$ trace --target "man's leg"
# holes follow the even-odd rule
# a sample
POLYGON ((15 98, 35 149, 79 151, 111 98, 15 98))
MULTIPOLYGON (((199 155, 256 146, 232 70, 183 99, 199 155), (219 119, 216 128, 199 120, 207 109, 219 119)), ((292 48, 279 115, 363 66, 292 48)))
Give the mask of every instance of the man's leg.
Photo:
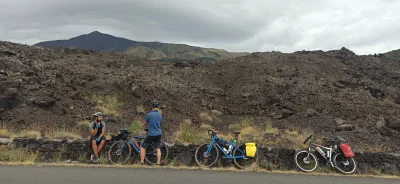
POLYGON ((105 143, 105 138, 104 135, 101 139, 101 141, 97 149, 97 153, 99 153, 103 147, 105 143))
POLYGON ((146 149, 142 147, 140 147, 140 163, 143 164, 144 164, 145 157, 145 153, 146 149))
POLYGON ((161 152, 160 148, 158 148, 156 149, 157 157, 157 163, 158 165, 161 164, 161 152))
POLYGON ((142 143, 140 147, 140 162, 143 166, 145 159, 146 150, 148 147, 150 143, 151 145, 152 140, 150 136, 147 136, 142 143))
POLYGON ((92 148, 94 156, 97 157, 98 155, 98 151, 97 144, 96 140, 92 140, 92 148))
POLYGON ((159 165, 161 164, 161 155, 162 157, 160 148, 161 146, 161 134, 160 136, 156 136, 154 142, 154 147, 156 151, 157 156, 157 160, 156 164, 159 165))

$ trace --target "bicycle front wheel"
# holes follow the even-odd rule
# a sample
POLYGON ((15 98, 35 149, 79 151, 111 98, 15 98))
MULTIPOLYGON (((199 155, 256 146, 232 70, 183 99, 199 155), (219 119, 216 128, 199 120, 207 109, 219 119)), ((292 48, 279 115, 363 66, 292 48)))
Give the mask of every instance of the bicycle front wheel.
MULTIPOLYGON (((148 164, 153 165, 157 163, 157 153, 153 145, 151 144, 146 150, 146 152, 145 159, 148 164)), ((169 151, 168 147, 164 142, 160 143, 161 159, 161 163, 165 162, 168 157, 169 153, 169 151)))
POLYGON ((318 165, 318 161, 316 156, 312 153, 307 150, 300 150, 295 153, 294 160, 297 167, 304 172, 310 172, 314 171, 317 167, 318 165))
POLYGON ((245 144, 243 144, 238 147, 235 148, 233 152, 233 157, 240 157, 234 159, 234 162, 237 167, 241 169, 245 169, 254 168, 258 166, 259 160, 259 149, 257 149, 257 151, 254 157, 250 157, 246 156, 245 149, 246 149, 245 144))
POLYGON ((218 160, 219 156, 219 151, 217 147, 213 144, 211 148, 207 154, 208 147, 209 149, 209 144, 203 144, 198 147, 195 153, 195 159, 197 164, 202 167, 210 167, 214 165, 218 160))
POLYGON ((111 146, 108 152, 108 160, 113 164, 123 164, 127 162, 130 157, 131 153, 131 147, 128 143, 127 141, 117 141, 111 146))
POLYGON ((356 162, 354 159, 355 158, 346 158, 342 153, 338 153, 333 156, 333 162, 336 167, 337 170, 344 174, 353 174, 356 170, 357 167, 356 162))

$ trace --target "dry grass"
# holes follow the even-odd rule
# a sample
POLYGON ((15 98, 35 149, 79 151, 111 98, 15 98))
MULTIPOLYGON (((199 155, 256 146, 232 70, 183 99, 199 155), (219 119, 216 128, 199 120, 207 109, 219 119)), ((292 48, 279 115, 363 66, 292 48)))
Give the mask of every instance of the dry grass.
POLYGON ((6 146, 0 146, 0 162, 19 162, 33 163, 36 159, 38 156, 38 154, 33 152, 26 152, 25 150, 21 149, 13 149, 9 148, 6 146))
POLYGON ((37 139, 41 138, 41 135, 40 131, 32 130, 22 130, 21 132, 17 133, 12 133, 10 137, 12 138, 10 139, 19 138, 35 138, 37 139))
POLYGON ((90 123, 90 121, 86 120, 82 121, 79 121, 77 124, 78 127, 81 128, 88 128, 90 123))
MULTIPOLYGON (((286 147, 298 150, 299 149, 303 149, 306 145, 303 144, 307 137, 312 134, 311 132, 307 133, 300 133, 297 129, 293 128, 290 128, 285 130, 285 135, 284 133, 281 137, 281 143, 280 147, 286 147)), ((321 144, 323 143, 323 139, 322 137, 317 135, 313 135, 313 139, 314 143, 321 144)))
POLYGON ((223 113, 217 110, 211 110, 211 114, 214 116, 219 116, 223 114, 223 113))
POLYGON ((82 138, 79 134, 74 132, 75 131, 69 131, 65 129, 56 129, 46 134, 46 137, 50 138, 59 139, 82 139, 82 138))
POLYGON ((205 112, 201 113, 200 112, 199 116, 201 120, 208 122, 213 122, 213 118, 207 113, 203 113, 205 112))
POLYGON ((5 137, 9 138, 10 136, 10 132, 6 129, 0 129, 0 138, 5 137))
POLYGON ((208 129, 206 129, 196 128, 192 123, 190 119, 186 119, 188 120, 184 120, 180 125, 178 130, 176 134, 176 138, 175 138, 178 142, 187 143, 198 143, 205 142, 209 137, 206 130, 208 129))
POLYGON ((266 132, 266 128, 256 126, 254 123, 252 118, 242 118, 240 122, 238 123, 233 124, 229 125, 229 129, 232 131, 240 131, 241 133, 239 136, 240 143, 241 142, 256 142, 258 143, 266 141, 263 139, 266 132))
POLYGON ((118 110, 120 105, 117 97, 116 96, 108 95, 104 96, 94 95, 92 96, 92 100, 96 102, 97 104, 94 109, 108 115, 113 115, 117 116, 119 115, 119 111, 118 110))
POLYGON ((136 106, 136 110, 138 114, 145 114, 145 110, 143 106, 136 106))
POLYGON ((276 128, 272 126, 272 122, 271 121, 267 121, 266 125, 266 129, 265 133, 270 134, 278 134, 279 132, 280 131, 276 128))

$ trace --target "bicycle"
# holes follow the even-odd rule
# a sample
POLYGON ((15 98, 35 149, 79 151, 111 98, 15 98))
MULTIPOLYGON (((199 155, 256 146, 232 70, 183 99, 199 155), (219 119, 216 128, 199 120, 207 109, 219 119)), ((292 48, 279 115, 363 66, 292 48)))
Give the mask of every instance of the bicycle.
MULTIPOLYGON (((122 164, 126 163, 129 159, 131 157, 135 157, 135 153, 140 159, 140 147, 141 141, 145 139, 145 137, 141 136, 129 136, 130 132, 125 130, 120 130, 123 131, 128 134, 127 135, 123 140, 118 141, 111 145, 111 146, 108 152, 108 160, 113 164, 122 164), (122 158, 120 159, 122 160, 118 160, 117 156, 122 158), (112 153, 115 153, 116 156, 112 156, 112 153), (123 153, 126 153, 126 156, 123 156, 123 153), (132 147, 134 151, 133 153, 132 151, 132 147), (116 149, 115 151, 113 150, 116 149)), ((156 164, 157 160, 157 155, 155 150, 153 144, 152 144, 146 149, 145 160, 148 164, 152 165, 156 164)), ((161 148, 160 146, 162 156, 161 163, 162 163, 168 158, 169 152, 168 146, 163 142, 161 142, 161 148)))
POLYGON ((233 132, 235 138, 233 142, 227 141, 222 139, 218 137, 216 132, 212 130, 208 130, 208 133, 211 137, 211 143, 207 144, 200 145, 197 149, 195 153, 195 159, 197 164, 202 167, 210 167, 214 165, 218 161, 220 152, 223 152, 223 159, 233 159, 234 163, 238 168, 243 169, 246 167, 257 166, 258 164, 258 153, 253 157, 247 157, 246 154, 245 144, 238 146, 235 145, 237 140, 237 138, 240 132, 233 132), (204 161, 200 160, 204 158, 204 161), (211 158, 211 160, 207 159, 211 158), (225 148, 228 147, 228 149, 225 148))
POLYGON ((327 147, 313 143, 312 138, 312 134, 302 143, 305 144, 309 141, 309 145, 307 149, 300 150, 295 153, 294 158, 295 163, 298 168, 304 172, 311 172, 315 170, 318 166, 318 162, 319 158, 326 160, 326 165, 336 169, 340 172, 344 174, 350 174, 354 173, 357 167, 355 159, 353 158, 354 154, 346 157, 341 148, 341 143, 348 143, 344 139, 338 136, 335 140, 326 140, 325 142, 331 145, 327 147), (305 162, 305 167, 299 165, 305 162), (310 150, 314 150, 315 154, 310 150), (304 154, 304 157, 299 155, 304 154), (319 156, 317 158, 316 154, 319 156))

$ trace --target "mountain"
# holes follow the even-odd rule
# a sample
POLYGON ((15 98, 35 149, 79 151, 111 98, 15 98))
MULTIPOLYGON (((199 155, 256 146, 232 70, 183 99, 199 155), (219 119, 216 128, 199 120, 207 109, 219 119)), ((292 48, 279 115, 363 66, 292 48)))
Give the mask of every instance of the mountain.
POLYGON ((128 48, 134 45, 139 42, 130 40, 123 38, 116 37, 111 35, 101 33, 97 31, 88 34, 82 35, 72 38, 68 40, 63 40, 47 41, 38 43, 33 46, 48 48, 72 48, 85 49, 99 51, 123 52, 128 48))
POLYGON ((394 50, 386 53, 384 54, 386 58, 394 59, 396 60, 400 60, 400 49, 396 50, 394 50))
POLYGON ((212 61, 234 57, 247 55, 249 53, 240 53, 230 52, 220 49, 198 47, 182 44, 176 44, 156 42, 140 42, 114 36, 96 31, 91 33, 82 35, 66 40, 58 40, 41 42, 34 45, 35 46, 46 48, 74 48, 98 51, 120 52, 124 52, 128 54, 132 54, 145 59, 160 59, 168 61, 168 60, 185 59, 198 59, 212 61))

